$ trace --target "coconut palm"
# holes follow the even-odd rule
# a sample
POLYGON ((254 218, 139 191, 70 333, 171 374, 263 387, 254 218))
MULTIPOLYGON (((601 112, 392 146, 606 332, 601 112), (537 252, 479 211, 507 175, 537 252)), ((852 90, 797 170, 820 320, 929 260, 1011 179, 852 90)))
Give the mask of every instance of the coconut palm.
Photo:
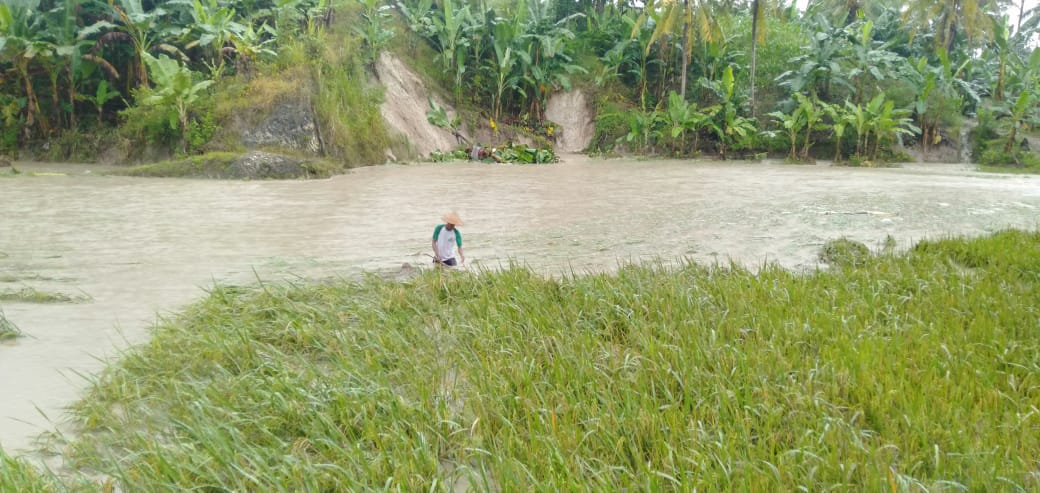
POLYGON ((750 92, 749 97, 752 114, 754 117, 755 109, 755 83, 757 60, 757 45, 765 40, 765 30, 763 26, 764 19, 762 19, 764 12, 765 0, 752 0, 751 5, 752 22, 751 31, 750 56, 750 72, 749 76, 750 86, 750 92))
POLYGON ((904 20, 917 31, 934 32, 936 47, 945 49, 947 53, 953 53, 959 36, 962 35, 970 43, 976 40, 986 41, 992 38, 994 31, 993 14, 1000 12, 1008 1, 1004 0, 910 0, 904 14, 904 20))
POLYGON ((635 38, 638 30, 649 21, 653 21, 653 31, 645 49, 648 54, 653 44, 680 32, 680 41, 682 49, 680 75, 680 95, 685 98, 686 94, 688 68, 691 58, 691 52, 697 33, 710 37, 715 31, 710 28, 711 20, 707 7, 698 5, 695 0, 648 0, 644 9, 632 31, 631 37, 635 38))

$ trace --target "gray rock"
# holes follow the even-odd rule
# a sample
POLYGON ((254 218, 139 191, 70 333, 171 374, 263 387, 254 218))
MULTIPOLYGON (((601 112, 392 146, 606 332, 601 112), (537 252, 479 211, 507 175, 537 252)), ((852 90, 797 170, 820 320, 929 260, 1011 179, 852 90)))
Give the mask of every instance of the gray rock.
POLYGON ((242 143, 248 147, 275 147, 317 154, 321 154, 322 148, 318 130, 313 113, 307 101, 300 100, 281 102, 272 110, 269 116, 254 127, 245 129, 241 134, 242 143))
POLYGON ((246 179, 276 179, 301 178, 309 175, 309 170, 304 166, 305 161, 282 155, 259 151, 252 151, 237 159, 230 164, 228 171, 233 178, 246 179))

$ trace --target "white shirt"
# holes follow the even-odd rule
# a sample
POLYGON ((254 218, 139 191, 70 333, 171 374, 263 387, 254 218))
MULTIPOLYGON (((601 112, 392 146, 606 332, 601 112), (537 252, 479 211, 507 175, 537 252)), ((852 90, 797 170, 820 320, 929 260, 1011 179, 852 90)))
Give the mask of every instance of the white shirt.
POLYGON ((456 246, 461 246, 461 233, 459 233, 457 227, 449 231, 443 224, 436 228, 437 233, 436 240, 436 247, 437 253, 442 260, 446 260, 455 258, 456 252, 456 246))

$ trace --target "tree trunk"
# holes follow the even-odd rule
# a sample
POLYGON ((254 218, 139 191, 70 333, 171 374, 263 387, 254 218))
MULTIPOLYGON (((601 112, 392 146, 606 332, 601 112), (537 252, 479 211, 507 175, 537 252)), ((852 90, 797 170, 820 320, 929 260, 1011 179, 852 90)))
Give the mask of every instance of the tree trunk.
POLYGON ((66 64, 66 73, 68 81, 68 96, 70 104, 69 123, 71 129, 75 129, 77 125, 75 107, 76 93, 71 59, 66 64))
POLYGON ((753 118, 757 116, 756 107, 755 83, 757 60, 757 48, 759 24, 761 22, 760 15, 761 0, 753 0, 751 5, 752 13, 751 41, 750 52, 750 72, 749 76, 750 86, 750 105, 753 118))
MULTIPOLYGON (((16 63, 18 69, 24 81, 26 97, 26 118, 25 127, 26 137, 30 136, 31 128, 38 123, 36 119, 39 110, 39 105, 38 100, 32 86, 31 78, 28 72, 28 60, 20 56, 16 63)), ((40 119, 39 124, 42 133, 46 134, 47 130, 45 122, 40 119)))
POLYGON ((690 10, 689 0, 683 0, 683 37, 682 41, 683 45, 682 53, 680 94, 684 102, 686 99, 687 74, 690 55, 689 37, 690 23, 686 17, 690 10))
POLYGON ((1025 0, 1022 0, 1019 5, 1019 13, 1017 25, 1015 33, 1019 33, 1021 30, 1022 23, 1024 15, 1025 0))
POLYGON ((1011 153, 1014 145, 1017 134, 1017 129, 1019 125, 1018 121, 1014 121, 1011 129, 1010 134, 1005 146, 1004 151, 1006 153, 1011 153))

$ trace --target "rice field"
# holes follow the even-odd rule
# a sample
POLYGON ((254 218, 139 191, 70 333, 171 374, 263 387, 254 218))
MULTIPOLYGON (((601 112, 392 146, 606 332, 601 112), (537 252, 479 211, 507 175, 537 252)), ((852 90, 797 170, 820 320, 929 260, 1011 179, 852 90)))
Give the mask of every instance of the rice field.
POLYGON ((17 459, 1 456, 0 491, 290 491, 935 491, 1037 491, 1040 482, 1040 232, 1006 231, 986 237, 922 242, 908 252, 873 253, 814 272, 796 273, 769 264, 753 271, 734 265, 625 265, 613 273, 543 277, 521 266, 477 274, 429 271, 402 282, 370 276, 358 281, 218 287, 183 313, 156 326, 152 340, 109 365, 72 412, 81 433, 53 443, 71 469, 109 480, 104 485, 66 474, 61 481, 17 459))

